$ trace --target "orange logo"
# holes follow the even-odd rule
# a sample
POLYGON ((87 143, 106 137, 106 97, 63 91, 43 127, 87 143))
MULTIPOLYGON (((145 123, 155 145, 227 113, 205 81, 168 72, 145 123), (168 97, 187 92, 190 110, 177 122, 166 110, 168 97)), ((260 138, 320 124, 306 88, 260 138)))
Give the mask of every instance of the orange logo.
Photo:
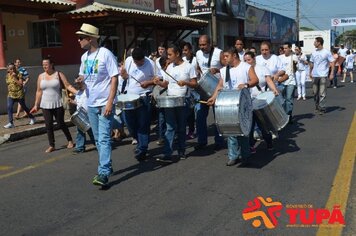
POLYGON ((272 198, 269 197, 265 199, 263 197, 259 196, 260 197, 256 197, 253 201, 249 201, 247 205, 249 206, 243 210, 242 215, 244 220, 248 220, 253 219, 255 220, 253 220, 252 224, 255 228, 260 227, 262 223, 260 219, 256 219, 253 218, 257 218, 260 217, 262 220, 266 228, 271 229, 275 228, 278 224, 277 219, 276 217, 280 217, 281 215, 281 211, 283 207, 281 202, 273 202, 272 198), (263 206, 267 209, 267 213, 261 210, 263 206))

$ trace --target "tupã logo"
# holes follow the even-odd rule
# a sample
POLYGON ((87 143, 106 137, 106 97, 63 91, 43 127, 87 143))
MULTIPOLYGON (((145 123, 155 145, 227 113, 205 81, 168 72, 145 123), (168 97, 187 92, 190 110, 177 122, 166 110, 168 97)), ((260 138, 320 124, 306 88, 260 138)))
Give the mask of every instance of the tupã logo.
POLYGON ((242 215, 244 220, 248 220, 253 219, 252 224, 256 228, 261 226, 262 222, 260 221, 262 220, 266 228, 271 229, 275 228, 278 225, 277 218, 281 216, 281 211, 283 207, 281 202, 273 202, 272 198, 268 197, 265 200, 263 197, 259 196, 260 197, 256 197, 253 201, 249 201, 247 205, 249 206, 243 210, 242 215), (265 212, 261 209, 263 206, 267 209, 267 213, 265 212))

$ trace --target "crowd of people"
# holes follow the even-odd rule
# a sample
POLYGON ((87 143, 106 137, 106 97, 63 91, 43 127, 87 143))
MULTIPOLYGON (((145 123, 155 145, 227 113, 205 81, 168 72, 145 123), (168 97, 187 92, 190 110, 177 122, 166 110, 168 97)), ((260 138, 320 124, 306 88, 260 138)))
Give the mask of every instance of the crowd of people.
MULTIPOLYGON (((208 146, 208 132, 207 119, 210 107, 215 117, 214 105, 221 90, 248 90, 252 99, 267 90, 272 91, 274 95, 279 97, 284 111, 289 117, 288 124, 293 123, 294 92, 297 87, 297 100, 306 100, 305 82, 309 76, 313 79, 313 90, 315 105, 315 112, 321 115, 325 113, 327 80, 333 81, 333 86, 337 86, 336 76, 340 61, 345 67, 343 83, 348 72, 353 83, 352 73, 354 62, 349 50, 344 53, 332 53, 323 47, 323 40, 320 36, 315 39, 314 45, 316 49, 308 60, 299 47, 292 48, 292 44, 287 42, 280 46, 279 55, 272 54, 272 45, 268 41, 261 42, 259 55, 255 47, 245 48, 243 38, 237 38, 234 46, 223 50, 213 46, 208 35, 201 35, 198 42, 199 50, 194 54, 192 44, 185 42, 167 45, 160 44, 156 53, 146 56, 143 48, 134 48, 125 54, 120 64, 110 50, 98 45, 99 29, 92 25, 84 23, 76 33, 80 47, 86 51, 82 56, 79 72, 74 85, 70 84, 63 73, 55 70, 53 61, 46 57, 42 62, 44 72, 38 76, 35 103, 31 111, 25 106, 24 97, 29 76, 26 70, 20 66, 21 62, 18 58, 14 64, 9 64, 6 79, 8 86, 8 106, 9 122, 4 128, 14 128, 12 107, 14 102, 18 102, 21 106, 15 115, 18 117, 22 108, 30 119, 30 124, 37 122, 32 114, 42 109, 48 136, 49 146, 44 152, 51 152, 55 150, 55 142, 53 132, 53 117, 55 117, 68 141, 67 148, 76 148, 72 151, 76 154, 85 152, 86 133, 77 128, 76 146, 68 129, 64 122, 64 112, 62 94, 62 88, 70 91, 76 98, 69 101, 86 112, 91 128, 87 133, 98 150, 98 170, 92 181, 96 185, 104 186, 109 182, 109 177, 113 171, 111 158, 113 135, 115 139, 127 137, 122 128, 125 124, 135 146, 133 155, 140 163, 148 157, 150 137, 150 127, 153 122, 153 115, 157 115, 157 145, 163 145, 163 154, 155 159, 160 162, 173 163, 174 149, 176 145, 178 157, 182 160, 186 159, 186 140, 197 138, 196 152, 208 146), (217 78, 218 84, 211 96, 202 93, 198 83, 208 72, 217 78), (173 102, 174 105, 165 107, 161 104, 173 102), (344 64, 339 58, 345 58, 344 64)), ((265 143, 267 152, 273 150, 273 138, 276 134, 267 130, 254 115, 251 119, 251 130, 248 135, 229 135, 227 139, 228 157, 227 166, 232 166, 240 162, 248 162, 250 155, 256 152, 255 129, 259 130, 265 143)), ((225 147, 225 137, 220 134, 217 126, 214 125, 214 149, 218 151, 225 147)))

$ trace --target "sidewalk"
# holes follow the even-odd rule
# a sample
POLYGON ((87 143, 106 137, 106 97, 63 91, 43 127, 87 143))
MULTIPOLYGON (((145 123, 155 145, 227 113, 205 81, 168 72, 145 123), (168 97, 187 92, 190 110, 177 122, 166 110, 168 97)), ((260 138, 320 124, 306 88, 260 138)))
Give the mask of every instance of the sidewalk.
MULTIPOLYGON (((46 130, 43 116, 41 112, 37 112, 39 113, 35 114, 36 122, 33 126, 28 124, 30 120, 29 118, 15 119, 14 117, 14 122, 15 128, 6 129, 2 127, 8 123, 8 118, 7 114, 0 115, 0 144, 9 141, 15 141, 21 139, 27 138, 36 135, 45 134, 46 130)), ((66 110, 65 115, 65 121, 68 126, 73 126, 70 120, 70 115, 68 110, 66 110)), ((59 128, 56 124, 55 126, 55 131, 59 128)), ((15 112, 14 115, 15 118, 15 112)))

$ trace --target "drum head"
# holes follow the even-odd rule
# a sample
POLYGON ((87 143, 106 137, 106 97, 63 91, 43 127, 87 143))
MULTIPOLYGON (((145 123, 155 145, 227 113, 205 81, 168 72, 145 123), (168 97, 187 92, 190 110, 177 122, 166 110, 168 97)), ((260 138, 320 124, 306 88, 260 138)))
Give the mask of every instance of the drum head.
POLYGON ((117 100, 121 102, 134 101, 140 98, 140 96, 135 94, 121 94, 117 96, 117 100))
POLYGON ((241 130, 245 136, 248 136, 250 132, 252 123, 252 103, 251 96, 249 90, 244 88, 244 89, 241 90, 240 94, 239 113, 240 126, 241 130))
POLYGON ((258 110, 263 108, 267 106, 272 103, 275 97, 274 93, 271 91, 267 91, 258 95, 253 101, 253 110, 258 110))

